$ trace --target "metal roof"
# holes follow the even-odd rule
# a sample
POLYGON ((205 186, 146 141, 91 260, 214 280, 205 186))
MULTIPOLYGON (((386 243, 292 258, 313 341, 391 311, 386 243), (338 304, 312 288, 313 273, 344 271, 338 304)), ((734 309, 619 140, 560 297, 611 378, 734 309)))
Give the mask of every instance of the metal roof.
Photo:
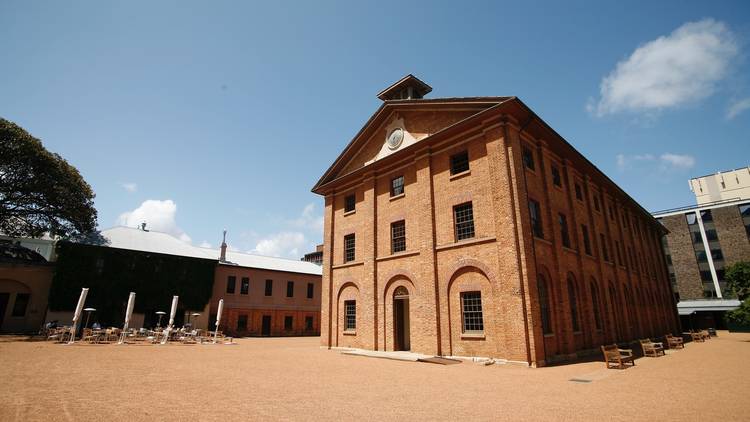
POLYGON ((737 299, 706 299, 702 300, 696 300, 680 301, 677 305, 679 315, 689 315, 695 312, 702 311, 730 311, 736 309, 740 306, 740 301, 737 299))

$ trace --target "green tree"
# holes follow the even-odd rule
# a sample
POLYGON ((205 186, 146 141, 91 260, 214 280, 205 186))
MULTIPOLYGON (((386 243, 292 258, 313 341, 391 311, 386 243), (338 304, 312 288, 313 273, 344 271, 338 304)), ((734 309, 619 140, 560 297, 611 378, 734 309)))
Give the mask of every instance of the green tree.
POLYGON ((40 140, 32 136, 22 128, 10 121, 0 118, 0 232, 13 237, 37 237, 46 233, 67 238, 91 239, 93 233, 94 240, 101 238, 96 235, 97 213, 93 204, 95 196, 91 188, 83 179, 78 170, 60 156, 45 149, 40 140))
POLYGON ((743 301, 750 297, 750 262, 742 261, 734 264, 726 268, 725 275, 725 279, 727 282, 727 287, 736 294, 739 300, 743 301))

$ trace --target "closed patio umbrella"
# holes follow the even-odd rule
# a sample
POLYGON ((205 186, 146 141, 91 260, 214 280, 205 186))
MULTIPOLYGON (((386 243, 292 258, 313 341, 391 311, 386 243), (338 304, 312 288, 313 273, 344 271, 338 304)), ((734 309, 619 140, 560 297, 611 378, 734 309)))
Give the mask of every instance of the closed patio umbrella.
POLYGON ((166 344, 168 340, 170 331, 172 330, 174 323, 174 318, 176 314, 177 307, 178 301, 179 296, 173 296, 172 304, 170 312, 169 322, 167 328, 165 329, 165 333, 164 337, 161 342, 161 344, 166 344))
POLYGON ((128 302, 126 309, 126 313, 124 322, 124 326, 118 344, 123 344, 125 339, 126 333, 129 327, 129 323, 132 316, 136 294, 134 292, 130 292, 128 302))
POLYGON ((83 288, 79 298, 76 308, 74 312, 71 330, 71 335, 68 344, 73 344, 75 339, 76 334, 77 324, 84 306, 87 295, 89 288, 83 288))
POLYGON ((219 324, 220 326, 221 315, 223 310, 223 306, 224 302, 221 298, 218 305, 217 315, 215 325, 215 330, 213 344, 215 344, 217 339, 219 324))

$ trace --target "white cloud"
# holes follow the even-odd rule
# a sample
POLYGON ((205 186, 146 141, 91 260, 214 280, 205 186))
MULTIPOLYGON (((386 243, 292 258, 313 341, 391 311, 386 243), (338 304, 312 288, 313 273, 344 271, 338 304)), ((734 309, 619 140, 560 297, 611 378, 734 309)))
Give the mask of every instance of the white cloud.
POLYGON ((137 184, 135 183, 122 183, 121 186, 128 192, 133 193, 137 191, 137 184))
POLYGON ((205 241, 201 242, 199 246, 203 248, 212 248, 212 244, 204 240, 205 241))
POLYGON ((666 152, 657 157, 650 153, 642 154, 628 155, 620 154, 616 155, 616 162, 618 170, 623 171, 635 168, 639 170, 646 170, 655 167, 658 163, 658 169, 663 172, 674 170, 682 170, 692 168, 695 164, 695 157, 688 155, 676 154, 666 152))
POLYGON ((682 169, 687 169, 692 168, 695 164, 695 157, 688 155, 684 155, 669 153, 665 153, 660 156, 661 164, 670 167, 682 169))
POLYGON ((750 97, 732 102, 728 108, 726 114, 726 119, 730 120, 734 118, 745 110, 750 109, 750 97))
POLYGON ((173 201, 169 199, 167 200, 146 200, 136 209, 121 214, 117 220, 117 224, 132 227, 138 227, 142 222, 147 222, 147 229, 157 231, 164 232, 172 235, 185 242, 191 242, 191 238, 177 225, 176 220, 177 204, 173 201))
POLYGON ((300 217, 289 221, 289 224, 294 227, 322 234, 324 221, 323 220, 323 216, 316 213, 316 208, 314 203, 309 203, 304 207, 300 217))
POLYGON ((589 99, 586 109, 598 116, 626 111, 633 112, 649 112, 696 102, 713 94, 716 88, 716 84, 726 76, 732 60, 738 53, 738 45, 731 32, 724 23, 710 19, 705 19, 695 22, 685 23, 667 36, 663 36, 639 46, 628 58, 618 63, 613 71, 601 81, 599 102, 589 99))
POLYGON ((303 233, 299 232, 280 232, 260 240, 251 252, 263 255, 274 256, 278 257, 299 258, 310 249, 311 244, 303 233))

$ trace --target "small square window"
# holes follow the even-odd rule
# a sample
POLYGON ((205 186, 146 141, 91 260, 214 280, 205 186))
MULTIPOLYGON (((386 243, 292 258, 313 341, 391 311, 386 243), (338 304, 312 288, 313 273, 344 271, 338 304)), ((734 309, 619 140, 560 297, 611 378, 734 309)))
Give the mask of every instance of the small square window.
POLYGON ((344 237, 344 262, 349 262, 355 260, 355 234, 349 234, 344 237))
POLYGON ((236 276, 228 276, 227 280, 227 284, 226 293, 229 294, 233 294, 235 293, 236 285, 236 276))
POLYGON ((272 296, 273 294, 273 280, 269 279, 268 278, 265 282, 265 296, 272 296))
POLYGON ((560 187, 562 186, 561 179, 561 175, 559 170, 558 167, 553 165, 551 168, 552 181, 555 186, 560 187))
POLYGON ((356 198, 354 194, 350 194, 352 195, 347 195, 345 198, 345 204, 344 211, 347 212, 351 212, 355 210, 356 198))
POLYGON ((455 237, 457 241, 465 239, 473 238, 475 234, 473 216, 473 209, 471 201, 466 203, 454 206, 454 223, 455 237))
POLYGON ((404 193, 404 178, 403 176, 399 176, 391 180, 391 191, 390 196, 393 197, 400 195, 404 193))
POLYGON ((308 283, 307 286, 307 297, 308 299, 312 299, 313 297, 314 288, 314 284, 312 283, 308 283))
POLYGON ((288 281, 287 284, 286 297, 290 298, 294 296, 294 281, 288 281))
POLYGON ((583 196, 581 186, 577 183, 575 183, 574 187, 575 191, 576 200, 583 201, 583 196))
POLYGON ((455 154, 450 157, 451 175, 453 175, 464 172, 469 170, 469 160, 468 151, 464 151, 459 153, 455 154))
POLYGON ((245 295, 247 295, 249 292, 249 278, 247 277, 243 277, 241 280, 241 289, 240 294, 245 295))
POLYGON ((406 244, 405 221, 403 220, 392 223, 391 227, 392 253, 402 252, 406 250, 406 244))
POLYGON ((356 330, 356 301, 352 300, 348 300, 344 302, 344 331, 352 331, 356 330))
POLYGON ((522 152, 522 157, 525 167, 531 170, 535 170, 534 156, 532 150, 527 147, 523 147, 522 152))

